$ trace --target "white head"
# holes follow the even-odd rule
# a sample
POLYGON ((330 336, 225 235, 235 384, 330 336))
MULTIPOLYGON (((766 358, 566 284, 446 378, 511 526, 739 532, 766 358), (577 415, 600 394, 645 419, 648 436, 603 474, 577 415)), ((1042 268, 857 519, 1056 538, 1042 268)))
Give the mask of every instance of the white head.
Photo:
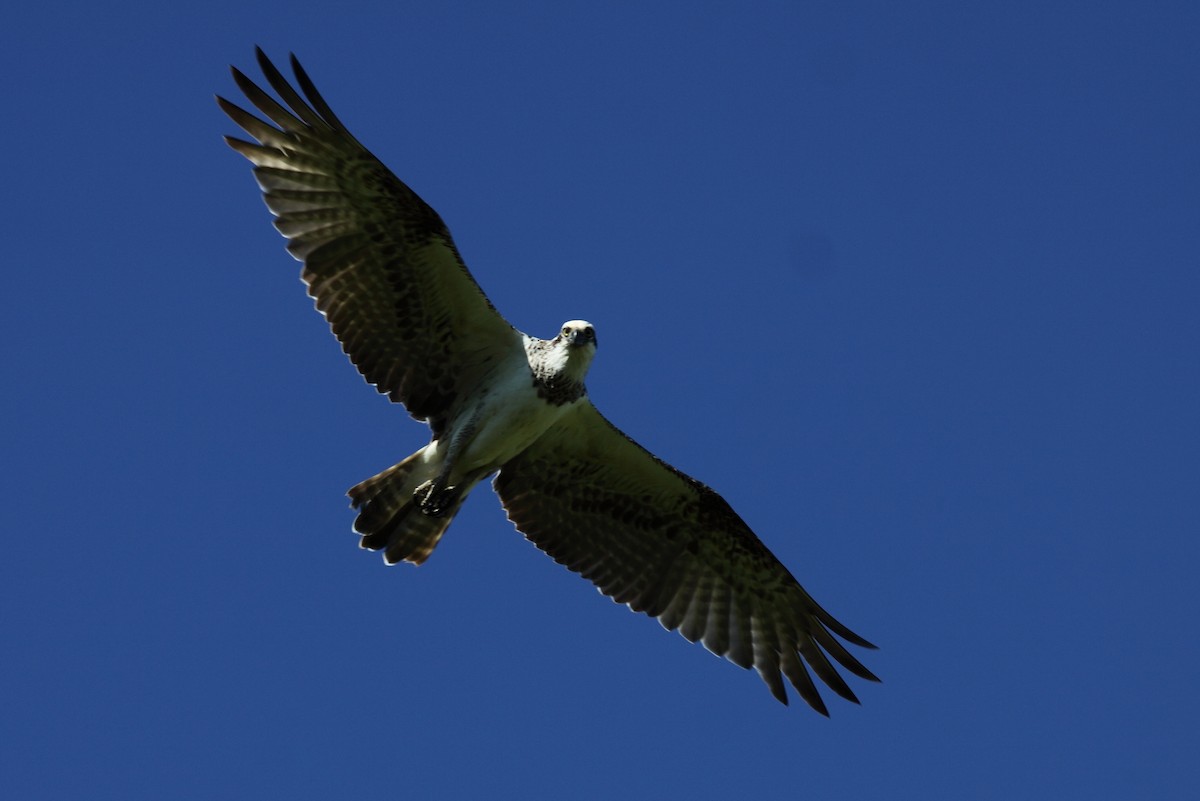
POLYGON ((574 348, 585 348, 590 345, 590 349, 594 352, 597 343, 594 326, 589 322, 582 320, 571 320, 564 323, 559 334, 556 339, 564 342, 574 348))
POLYGON ((550 343, 552 350, 557 356, 554 371, 575 380, 582 380, 588 369, 596 351, 597 341, 594 326, 585 320, 572 320, 564 323, 558 335, 550 343))

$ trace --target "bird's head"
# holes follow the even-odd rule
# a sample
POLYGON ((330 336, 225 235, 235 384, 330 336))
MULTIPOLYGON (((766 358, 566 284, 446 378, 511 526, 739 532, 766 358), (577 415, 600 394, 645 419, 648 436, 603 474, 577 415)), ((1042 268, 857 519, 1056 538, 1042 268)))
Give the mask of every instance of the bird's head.
POLYGON ((596 351, 597 341, 594 327, 585 320, 572 320, 564 323, 558 335, 550 343, 553 355, 549 361, 552 372, 580 382, 586 374, 596 351))
POLYGON ((572 320, 563 324, 557 339, 572 348, 585 348, 589 346, 593 352, 597 345, 597 341, 594 326, 585 320, 572 320))

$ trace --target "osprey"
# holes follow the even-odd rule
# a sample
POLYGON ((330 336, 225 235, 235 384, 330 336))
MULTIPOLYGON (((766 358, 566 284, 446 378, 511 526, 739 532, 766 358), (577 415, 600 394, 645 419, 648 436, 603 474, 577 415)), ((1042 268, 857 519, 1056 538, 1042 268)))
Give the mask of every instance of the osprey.
POLYGON ((829 715, 804 663, 838 694, 857 703, 856 697, 825 654, 863 679, 878 681, 832 634, 864 648, 875 648, 820 607, 717 492, 653 456, 604 419, 590 401, 583 381, 598 346, 594 326, 583 320, 567 321, 552 340, 521 334, 496 311, 466 268, 442 218, 348 132, 293 55, 290 62, 303 97, 258 48, 257 61, 283 106, 234 67, 236 85, 270 123, 218 96, 219 106, 257 143, 226 136, 226 143, 253 163, 255 176, 291 254, 303 264, 302 279, 350 359, 368 382, 432 428, 432 441, 409 457, 349 490, 361 547, 382 552, 387 564, 427 560, 473 487, 489 476, 510 520, 529 540, 559 563, 590 580, 606 595, 742 667, 754 667, 779 701, 788 703, 783 676, 816 711, 829 715))

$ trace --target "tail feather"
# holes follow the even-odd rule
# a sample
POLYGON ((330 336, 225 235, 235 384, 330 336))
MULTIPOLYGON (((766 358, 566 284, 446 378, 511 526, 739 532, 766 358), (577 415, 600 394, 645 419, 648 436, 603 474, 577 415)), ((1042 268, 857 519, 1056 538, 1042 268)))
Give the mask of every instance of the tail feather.
POLYGON ((413 497, 414 489, 428 478, 422 468, 426 465, 420 460, 421 450, 398 464, 348 490, 353 508, 360 510, 353 529, 362 536, 360 547, 371 550, 382 550, 388 565, 404 560, 420 565, 429 557, 465 499, 466 492, 461 493, 444 513, 436 517, 422 513, 413 497))

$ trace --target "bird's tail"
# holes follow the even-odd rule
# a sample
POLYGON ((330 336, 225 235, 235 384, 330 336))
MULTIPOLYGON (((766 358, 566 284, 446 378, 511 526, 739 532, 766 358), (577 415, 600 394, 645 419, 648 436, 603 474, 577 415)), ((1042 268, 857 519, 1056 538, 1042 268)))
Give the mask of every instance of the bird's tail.
POLYGON ((371 550, 383 550, 385 561, 390 564, 404 560, 419 565, 428 558, 465 500, 470 487, 464 487, 436 516, 424 513, 414 497, 414 490, 434 476, 435 469, 423 460, 421 450, 390 468, 348 490, 353 509, 360 510, 353 529, 363 537, 359 546, 371 550))

